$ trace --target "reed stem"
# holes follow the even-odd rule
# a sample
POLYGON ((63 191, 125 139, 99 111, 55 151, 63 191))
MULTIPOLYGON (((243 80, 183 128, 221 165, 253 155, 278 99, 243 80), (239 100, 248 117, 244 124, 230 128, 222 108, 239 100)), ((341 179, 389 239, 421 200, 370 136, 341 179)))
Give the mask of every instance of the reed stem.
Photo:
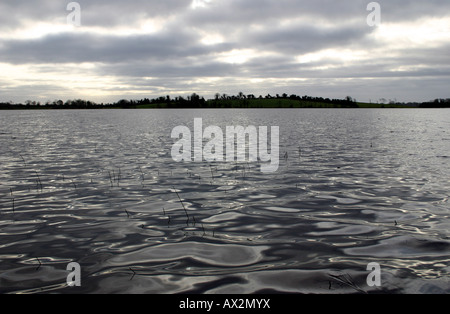
POLYGON ((185 223, 188 224, 189 222, 189 216, 187 211, 177 191, 174 186, 173 188, 184 210, 185 214, 187 218, 187 222, 185 223))

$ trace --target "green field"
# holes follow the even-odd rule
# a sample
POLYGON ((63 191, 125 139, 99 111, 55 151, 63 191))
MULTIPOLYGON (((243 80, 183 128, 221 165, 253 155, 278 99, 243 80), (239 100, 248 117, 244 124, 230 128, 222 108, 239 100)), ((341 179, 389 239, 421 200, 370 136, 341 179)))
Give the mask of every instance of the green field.
POLYGON ((357 103, 359 108, 411 108, 411 106, 404 105, 398 104, 383 104, 365 103, 359 103, 359 102, 357 103))
POLYGON ((186 106, 175 104, 170 105, 166 103, 138 104, 133 108, 142 109, 171 108, 189 108, 193 107, 204 108, 263 108, 267 109, 274 108, 412 108, 406 105, 386 104, 374 104, 367 103, 341 104, 313 101, 277 98, 269 99, 264 98, 262 99, 242 99, 220 100, 208 100, 203 104, 196 106, 186 106))

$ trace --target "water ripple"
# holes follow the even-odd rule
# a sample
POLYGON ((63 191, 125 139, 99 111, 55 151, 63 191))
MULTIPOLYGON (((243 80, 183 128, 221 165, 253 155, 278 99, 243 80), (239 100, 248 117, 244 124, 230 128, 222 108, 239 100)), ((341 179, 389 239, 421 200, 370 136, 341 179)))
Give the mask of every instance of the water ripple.
POLYGON ((414 293, 449 293, 450 216, 448 211, 449 187, 448 140, 440 139, 449 122, 446 114, 431 110, 385 110, 267 110, 197 111, 131 110, 2 112, 0 120, 0 293, 72 293, 66 284, 66 264, 73 261, 81 264, 83 277, 79 291, 90 293, 357 293, 365 292, 414 293), (259 163, 175 163, 170 157, 172 128, 180 124, 191 126, 195 117, 203 117, 205 125, 210 123, 223 127, 231 123, 281 126, 280 170, 273 174, 261 174, 259 163), (382 287, 367 287, 367 265, 375 261, 382 266, 382 287))

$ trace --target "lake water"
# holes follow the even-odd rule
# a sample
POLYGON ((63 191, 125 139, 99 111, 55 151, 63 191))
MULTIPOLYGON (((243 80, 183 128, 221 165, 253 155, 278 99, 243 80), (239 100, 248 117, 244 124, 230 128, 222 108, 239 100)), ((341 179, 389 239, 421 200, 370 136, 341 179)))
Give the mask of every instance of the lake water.
POLYGON ((0 293, 7 293, 271 293, 450 293, 450 214, 449 210, 450 172, 450 115, 448 110, 392 110, 388 109, 348 110, 281 110, 103 110, 81 111, 0 111, 0 293), (172 144, 171 131, 175 126, 186 125, 193 131, 194 118, 203 118, 203 126, 280 126, 280 165, 277 173, 261 174, 259 163, 175 163, 171 156, 172 144), (67 287, 67 267, 71 261, 81 265, 81 287, 67 287), (367 265, 374 262, 381 266, 381 286, 369 287, 367 265))

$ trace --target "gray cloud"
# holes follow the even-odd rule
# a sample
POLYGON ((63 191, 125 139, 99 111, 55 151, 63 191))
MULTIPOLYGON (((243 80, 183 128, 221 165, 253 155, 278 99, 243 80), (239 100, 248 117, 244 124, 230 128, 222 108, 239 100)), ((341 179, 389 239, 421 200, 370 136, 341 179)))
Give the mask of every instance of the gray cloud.
POLYGON ((248 47, 254 46, 273 51, 277 51, 289 54, 294 53, 299 54, 306 53, 330 47, 341 47, 349 44, 363 38, 372 29, 366 27, 364 28, 358 28, 345 26, 341 27, 325 28, 307 25, 302 25, 295 27, 270 29, 250 34, 246 40, 248 47))
MULTIPOLYGON (((43 84, 38 74, 80 74, 73 64, 93 63, 96 67, 85 73, 86 77, 99 80, 103 77, 109 77, 119 85, 127 87, 132 95, 151 97, 160 95, 145 95, 148 91, 159 93, 195 91, 199 93, 230 92, 245 89, 256 93, 295 92, 295 87, 307 94, 306 88, 329 97, 343 97, 348 94, 338 89, 355 91, 355 97, 368 99, 379 93, 388 98, 383 89, 397 95, 398 99, 411 100, 412 95, 424 101, 431 97, 448 97, 446 89, 437 87, 450 83, 450 58, 448 52, 450 41, 429 41, 425 44, 408 45, 407 41, 398 44, 376 36, 378 29, 369 27, 366 23, 368 1, 358 0, 250 0, 206 1, 204 6, 193 11, 190 1, 180 0, 153 1, 79 0, 82 10, 82 28, 43 34, 32 38, 8 35, 32 31, 33 24, 64 25, 68 13, 65 1, 39 0, 33 1, 5 0, 0 3, 0 65, 23 66, 33 70, 37 77, 27 77, 26 82, 19 84, 17 78, 13 83, 7 73, 0 74, 0 96, 12 99, 21 95, 20 90, 26 88, 29 98, 61 92, 61 98, 74 98, 70 86, 43 84), (242 61, 234 63, 223 56, 249 49, 255 53, 242 61), (317 55, 327 49, 337 54, 321 56, 308 62, 299 62, 298 57, 307 54, 317 55), (364 58, 339 58, 339 51, 363 52, 364 58), (148 21, 155 23, 159 30, 146 33, 139 28, 148 21), (434 84, 420 94, 414 88, 420 78, 426 84, 434 84), (207 46, 203 41, 205 35, 218 37, 207 46), (126 35, 119 32, 123 27, 129 31, 126 35), (215 78, 217 83, 208 83, 208 78, 215 78), (372 79, 373 87, 367 85, 367 79, 372 79), (257 86, 252 79, 261 79, 257 86), (293 82, 304 82, 302 87, 293 82), (359 88, 351 88, 350 82, 359 88)), ((407 0, 390 1, 380 0, 382 11, 382 22, 391 25, 422 25, 434 18, 450 18, 450 2, 446 0, 419 1, 407 0)), ((110 91, 110 86, 98 86, 104 91, 110 91)))
POLYGON ((144 61, 150 59, 170 59, 195 55, 206 53, 207 49, 199 45, 195 44, 195 39, 192 34, 172 33, 168 33, 152 35, 138 35, 126 36, 104 35, 77 33, 61 33, 63 34, 50 35, 44 38, 29 40, 10 40, 4 42, 5 48, 1 49, 3 56, 2 60, 17 64, 30 63, 37 63, 104 62, 109 63, 124 62, 132 60, 139 60, 144 61))

